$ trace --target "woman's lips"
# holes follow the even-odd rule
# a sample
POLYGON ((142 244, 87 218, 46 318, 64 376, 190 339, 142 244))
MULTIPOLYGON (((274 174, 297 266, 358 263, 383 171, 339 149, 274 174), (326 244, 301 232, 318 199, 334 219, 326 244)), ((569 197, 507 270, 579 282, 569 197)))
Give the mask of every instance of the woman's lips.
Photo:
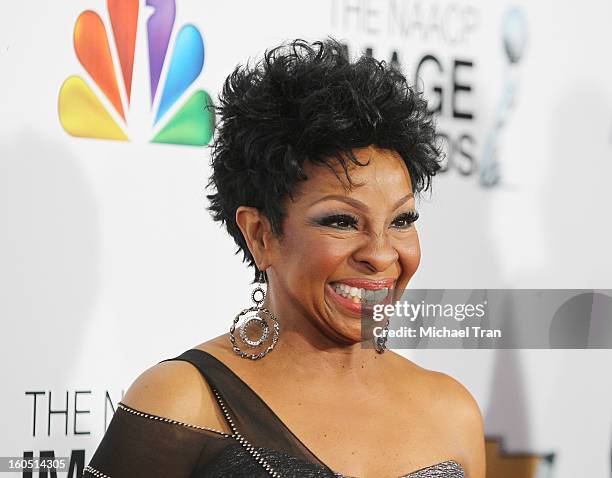
POLYGON ((327 283, 325 287, 328 293, 334 300, 338 304, 352 315, 357 315, 361 317, 364 313, 372 313, 374 305, 385 304, 391 303, 393 287, 395 280, 393 279, 373 280, 361 279, 348 279, 327 283), (340 293, 336 290, 339 286, 345 289, 340 293), (362 294, 366 295, 367 299, 362 298, 362 294), (355 289, 363 289, 363 291, 355 291, 355 289), (352 295, 350 290, 347 289, 352 287, 352 295), (363 302, 368 299, 368 303, 363 302))
POLYGON ((376 279, 350 278, 335 281, 331 281, 330 284, 334 284, 339 283, 348 285, 352 287, 361 288, 371 290, 377 290, 385 288, 392 288, 396 280, 392 278, 382 279, 376 279))

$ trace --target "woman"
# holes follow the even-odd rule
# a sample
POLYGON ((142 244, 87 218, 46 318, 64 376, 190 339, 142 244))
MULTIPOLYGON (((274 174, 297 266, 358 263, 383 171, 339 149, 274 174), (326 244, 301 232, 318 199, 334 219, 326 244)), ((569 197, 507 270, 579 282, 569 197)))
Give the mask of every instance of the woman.
POLYGON ((221 121, 212 151, 211 210, 216 220, 222 222, 255 273, 255 282, 267 284, 267 294, 255 289, 255 307, 237 314, 229 333, 195 346, 177 357, 163 361, 144 372, 129 388, 87 470, 85 476, 136 477, 144 476, 201 477, 330 477, 334 476, 484 478, 484 445, 481 415, 477 405, 465 388, 449 376, 421 368, 376 342, 376 350, 364 345, 360 316, 365 307, 399 297, 420 263, 414 195, 428 186, 440 163, 434 127, 425 101, 408 86, 404 77, 390 66, 365 56, 351 63, 340 44, 333 40, 311 43, 298 40, 266 52, 262 61, 251 67, 238 67, 227 79, 220 98, 221 121))

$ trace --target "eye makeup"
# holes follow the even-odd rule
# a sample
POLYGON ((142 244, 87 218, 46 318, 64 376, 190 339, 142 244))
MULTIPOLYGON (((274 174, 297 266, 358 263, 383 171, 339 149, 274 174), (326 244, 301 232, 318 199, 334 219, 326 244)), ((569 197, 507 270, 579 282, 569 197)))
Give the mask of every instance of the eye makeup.
MULTIPOLYGON (((325 214, 311 221, 315 225, 326 227, 330 227, 338 229, 356 229, 359 225, 359 218, 355 215, 343 212, 337 212, 335 213, 325 214)), ((407 211, 409 212, 404 212, 395 217, 391 223, 391 226, 398 229, 407 229, 418 219, 419 215, 417 211, 407 211)))
POLYGON ((400 229, 406 229, 410 227, 412 223, 414 223, 419 217, 419 213, 414 210, 412 211, 404 212, 397 216, 392 223, 396 227, 400 229))
POLYGON ((315 223, 321 226, 332 227, 339 229, 346 229, 355 228, 358 226, 359 222, 358 218, 352 214, 344 213, 334 213, 327 215, 325 215, 315 220, 315 223))

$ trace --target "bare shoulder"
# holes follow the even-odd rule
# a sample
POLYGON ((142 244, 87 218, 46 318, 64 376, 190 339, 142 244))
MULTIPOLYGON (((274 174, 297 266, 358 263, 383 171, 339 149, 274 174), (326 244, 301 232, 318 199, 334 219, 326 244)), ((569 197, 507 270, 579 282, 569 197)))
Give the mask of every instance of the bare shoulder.
POLYGON ((438 405, 451 414, 455 421, 459 420, 463 423, 471 421, 482 421, 480 408, 477 402, 469 390, 459 381, 455 378, 445 373, 421 368, 424 380, 430 393, 430 398, 434 398, 433 405, 438 405))
POLYGON ((407 363, 400 365, 407 371, 405 385, 411 389, 412 396, 422 403, 427 410, 431 423, 439 429, 444 431, 445 439, 452 447, 456 455, 460 460, 468 476, 478 478, 485 477, 485 452, 483 419, 479 405, 469 390, 460 382, 450 375, 421 367, 409 360, 404 358, 407 363))
POLYGON ((223 418, 210 386, 198 370, 191 364, 184 361, 174 360, 162 362, 150 367, 139 375, 131 385, 121 401, 125 405, 142 412, 167 418, 181 422, 202 427, 213 428, 221 431, 230 432, 223 418))
POLYGON ((447 374, 422 367, 410 360, 398 354, 395 354, 394 363, 400 373, 395 376, 402 377, 401 381, 404 386, 426 398, 432 409, 446 410, 457 418, 472 419, 481 419, 480 409, 474 397, 464 385, 453 377, 447 374))

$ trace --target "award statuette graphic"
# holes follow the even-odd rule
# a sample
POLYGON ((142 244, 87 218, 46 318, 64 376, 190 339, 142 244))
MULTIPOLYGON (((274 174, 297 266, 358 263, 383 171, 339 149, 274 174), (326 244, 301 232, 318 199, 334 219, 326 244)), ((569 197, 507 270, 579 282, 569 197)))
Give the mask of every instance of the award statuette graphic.
POLYGON ((498 145, 503 127, 506 122, 516 96, 518 87, 518 64, 523 56, 527 40, 527 26, 525 17, 522 11, 515 6, 505 12, 502 25, 503 42, 507 60, 505 65, 504 80, 505 85, 496 111, 494 123, 486 141, 480 164, 480 183, 484 186, 494 186, 499 183, 501 176, 498 159, 498 145))

